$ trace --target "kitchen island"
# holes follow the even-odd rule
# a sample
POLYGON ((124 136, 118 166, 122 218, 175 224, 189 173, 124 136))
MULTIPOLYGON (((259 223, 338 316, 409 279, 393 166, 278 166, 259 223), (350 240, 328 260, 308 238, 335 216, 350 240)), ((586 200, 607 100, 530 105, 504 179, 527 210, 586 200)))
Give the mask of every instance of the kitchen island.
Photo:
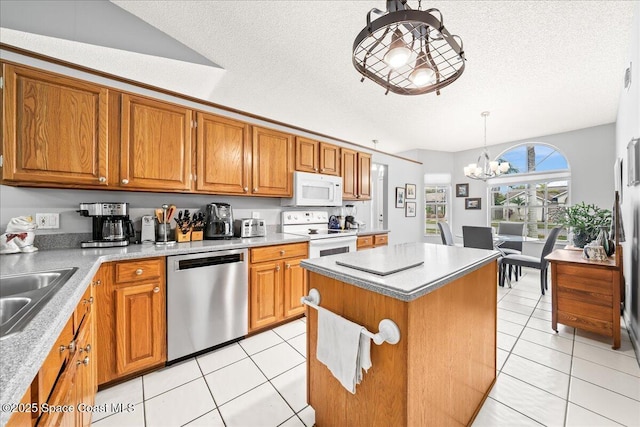
POLYGON ((316 358, 317 332, 317 311, 307 308, 307 356, 308 402, 315 409, 317 426, 350 425, 385 426, 470 425, 493 385, 496 375, 497 251, 418 243, 412 243, 373 249, 366 251, 305 260, 301 265, 309 271, 309 288, 319 291, 321 306, 376 333, 381 319, 389 318, 399 326, 401 338, 397 344, 372 345, 371 352, 372 365, 354 394, 349 393, 316 358))

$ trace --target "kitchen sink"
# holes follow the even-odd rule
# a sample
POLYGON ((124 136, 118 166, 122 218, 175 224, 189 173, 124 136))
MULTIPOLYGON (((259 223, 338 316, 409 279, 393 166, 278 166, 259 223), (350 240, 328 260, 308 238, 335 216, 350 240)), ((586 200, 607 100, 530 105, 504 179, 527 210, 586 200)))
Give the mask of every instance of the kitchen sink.
POLYGON ((56 292, 75 272, 78 268, 66 268, 56 270, 0 276, 0 340, 23 330, 26 324, 40 311, 56 292))
POLYGON ((9 321, 14 316, 31 301, 32 300, 28 298, 18 297, 17 298, 13 297, 14 298, 0 298, 0 325, 3 325, 9 321))

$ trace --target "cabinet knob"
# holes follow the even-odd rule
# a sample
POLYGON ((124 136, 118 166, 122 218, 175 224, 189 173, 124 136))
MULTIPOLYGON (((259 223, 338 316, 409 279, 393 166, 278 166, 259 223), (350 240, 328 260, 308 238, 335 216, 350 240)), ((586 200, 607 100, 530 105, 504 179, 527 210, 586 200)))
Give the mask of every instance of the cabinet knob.
POLYGON ((280 254, 281 256, 285 255, 285 250, 280 250, 280 254))
POLYGON ((290 269, 290 264, 286 264, 286 269, 290 269))
POLYGON ((245 186, 243 189, 243 190, 245 193, 248 192, 248 187, 245 186))
POLYGON ((98 179, 100 183, 102 183, 106 182, 106 177, 100 176, 102 177, 98 177, 100 178, 98 179))
POLYGON ((122 179, 121 182, 122 184, 127 185, 129 182, 129 180, 127 179, 122 179))
POLYGON ((89 353, 91 350, 91 346, 90 344, 86 344, 88 345, 84 348, 81 347, 79 350, 81 354, 84 350, 84 352, 89 353))
POLYGON ((253 192, 258 192, 258 187, 254 187, 253 190, 253 192))
POLYGON ((95 286, 100 286, 101 284, 101 280, 96 280, 98 281, 94 281, 93 284, 95 286))
POLYGON ((136 270, 135 272, 136 276, 137 274, 138 276, 143 274, 143 269, 140 268, 136 270))
POLYGON ((77 365, 81 365, 82 364, 86 366, 89 364, 89 356, 86 356, 82 361, 78 361, 77 364, 77 365))
POLYGON ((318 168, 314 168, 314 171, 317 172, 318 172, 318 168))
POLYGON ((83 304, 93 304, 94 300, 94 297, 90 297, 89 299, 84 299, 82 300, 83 304))
POLYGON ((68 346, 62 345, 59 347, 59 351, 62 352, 67 349, 71 352, 74 352, 76 348, 76 344, 74 340, 72 340, 69 344, 68 346))
POLYGON ((323 168, 322 167, 320 171, 323 172, 326 170, 323 168))
POLYGON ((279 265, 277 267, 276 265, 275 271, 280 271, 280 269, 281 269, 279 265))
POLYGON ((153 290, 154 293, 156 293, 160 292, 160 288, 159 287, 155 287, 153 290))

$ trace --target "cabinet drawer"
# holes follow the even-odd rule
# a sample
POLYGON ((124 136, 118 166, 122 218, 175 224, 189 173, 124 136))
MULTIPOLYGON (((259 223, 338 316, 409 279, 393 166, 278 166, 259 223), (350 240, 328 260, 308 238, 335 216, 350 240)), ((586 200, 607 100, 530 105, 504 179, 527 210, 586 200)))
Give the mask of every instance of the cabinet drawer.
POLYGON ((608 322, 612 322, 613 318, 613 309, 610 302, 607 307, 606 302, 601 303, 595 299, 593 302, 586 302, 568 298, 562 298, 558 297, 558 311, 574 314, 578 317, 591 318, 608 322))
POLYGON ((563 265, 559 265, 557 271, 557 283, 559 288, 565 288, 592 293, 611 295, 613 294, 612 285, 613 281, 612 271, 598 268, 578 268, 571 266, 563 265))
POLYGON ((118 283, 156 279, 164 275, 164 266, 163 259, 159 258, 151 259, 139 260, 128 262, 117 262, 115 265, 115 282, 118 283))
POLYGON ((45 402, 49 396, 66 359, 71 358, 75 349, 73 322, 73 315, 67 323, 49 353, 39 371, 37 378, 38 384, 37 389, 39 402, 45 402), (68 348, 73 340, 73 352, 68 348))
POLYGON ((374 245, 377 246, 383 246, 388 244, 388 235, 386 234, 381 234, 379 235, 375 235, 374 238, 374 245))
POLYGON ((357 238, 357 249, 370 247, 372 246, 374 241, 374 237, 372 236, 361 236, 357 238))
POLYGON ((251 263, 284 259, 294 257, 308 257, 308 243, 299 243, 297 244, 277 245, 250 249, 250 255, 251 263))

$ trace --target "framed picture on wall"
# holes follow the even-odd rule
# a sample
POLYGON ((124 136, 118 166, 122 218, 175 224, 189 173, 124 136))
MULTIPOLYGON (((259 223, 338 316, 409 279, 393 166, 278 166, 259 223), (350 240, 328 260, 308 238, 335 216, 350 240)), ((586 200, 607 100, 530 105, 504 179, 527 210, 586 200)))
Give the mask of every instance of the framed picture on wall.
POLYGON ((395 207, 398 208, 404 208, 405 206, 405 188, 403 187, 396 187, 396 192, 395 207))
POLYGON ((640 139, 636 138, 630 141, 627 147, 627 159, 628 181, 627 186, 633 186, 640 183, 640 139))
POLYGON ((456 197, 468 197, 469 195, 469 184, 456 184, 456 197))
POLYGON ((416 199, 416 185, 414 184, 406 184, 406 199, 416 199))
POLYGON ((465 209, 468 210, 480 210, 481 208, 481 198, 465 198, 465 209))
POLYGON ((416 202, 406 202, 405 213, 405 217, 415 217, 416 215, 416 202))

